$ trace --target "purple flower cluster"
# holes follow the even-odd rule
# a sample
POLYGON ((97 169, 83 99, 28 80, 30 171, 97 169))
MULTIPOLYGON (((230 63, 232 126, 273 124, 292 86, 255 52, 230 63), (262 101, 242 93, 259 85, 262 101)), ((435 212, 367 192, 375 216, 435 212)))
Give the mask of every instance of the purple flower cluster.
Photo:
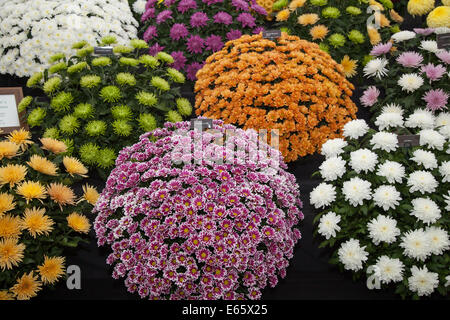
MULTIPOLYGON (((212 132, 191 131, 189 122, 167 123, 165 127, 142 135, 139 142, 122 150, 94 210, 98 214, 94 225, 99 245, 108 245, 113 249, 106 262, 113 266, 113 278, 124 278, 128 291, 149 299, 260 299, 262 289, 268 285, 274 287, 278 281, 278 276, 284 277, 295 245, 302 236, 296 226, 303 218, 298 188, 294 176, 285 171, 286 165, 282 162, 277 170, 273 169, 274 159, 281 157, 279 152, 268 147, 270 157, 257 153, 257 157, 251 161, 217 162, 234 150, 216 143, 217 134, 224 135, 226 130, 232 130, 235 134, 227 137, 233 145, 247 144, 250 150, 256 151, 257 133, 252 130, 244 131, 215 119, 212 132), (182 153, 186 146, 195 152, 182 153)), ((235 152, 236 159, 241 157, 241 150, 235 152)))

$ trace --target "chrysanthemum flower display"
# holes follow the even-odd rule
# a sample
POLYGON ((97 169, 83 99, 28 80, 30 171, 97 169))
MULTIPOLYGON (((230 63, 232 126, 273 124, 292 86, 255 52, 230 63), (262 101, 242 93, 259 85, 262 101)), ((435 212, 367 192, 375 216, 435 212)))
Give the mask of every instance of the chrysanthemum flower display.
POLYGON ((448 289, 450 239, 449 235, 450 185, 450 113, 443 113, 436 117, 429 111, 420 109, 405 117, 401 108, 390 104, 376 120, 378 131, 370 129, 364 120, 354 120, 344 126, 344 139, 331 139, 321 147, 326 159, 321 165, 318 173, 323 180, 310 194, 311 205, 321 211, 316 217, 317 229, 315 233, 324 238, 320 246, 329 246, 334 250, 330 262, 354 273, 354 279, 367 279, 368 289, 393 289, 404 298, 408 296, 419 297, 428 296, 436 291, 445 296, 448 289), (417 139, 404 136, 417 133, 417 139))
POLYGON ((410 14, 414 16, 423 16, 427 15, 426 21, 429 28, 450 28, 450 1, 446 0, 409 0, 407 5, 407 9, 410 14))
POLYGON ((283 32, 281 38, 275 41, 264 39, 261 34, 252 36, 245 35, 239 39, 228 42, 224 48, 207 59, 206 64, 198 73, 198 79, 195 86, 196 95, 196 113, 209 118, 222 119, 227 123, 239 125, 245 128, 279 130, 279 141, 280 149, 286 161, 293 161, 300 157, 311 154, 320 149, 321 144, 330 138, 338 137, 344 124, 355 117, 357 109, 351 98, 353 86, 345 77, 343 68, 315 44, 283 32))
POLYGON ((28 87, 42 89, 48 98, 48 102, 26 96, 19 105, 20 110, 27 110, 27 120, 30 127, 40 130, 44 137, 62 139, 81 160, 86 165, 108 171, 113 165, 118 151, 125 146, 134 143, 140 134, 152 130, 166 121, 176 122, 191 114, 192 107, 187 99, 181 98, 178 87, 185 81, 185 76, 180 72, 168 66, 174 59, 165 52, 160 52, 155 56, 147 55, 148 44, 142 40, 131 40, 128 46, 116 45, 114 36, 104 37, 98 46, 112 46, 114 54, 107 56, 98 56, 93 53, 94 48, 82 41, 73 46, 78 49, 76 56, 68 57, 61 54, 52 57, 54 64, 43 73, 37 73, 28 80, 28 87))
POLYGON ((83 195, 78 199, 70 184, 86 174, 88 170, 80 163, 75 164, 77 160, 66 155, 67 148, 61 148, 63 143, 57 140, 41 138, 39 146, 30 141, 30 133, 24 130, 14 131, 0 144, 12 144, 18 146, 3 158, 0 167, 0 299, 17 299, 21 300, 33 298, 45 287, 57 283, 65 274, 65 266, 64 249, 76 247, 81 241, 85 241, 85 234, 90 230, 90 223, 84 213, 90 212, 99 195, 95 189, 87 185, 83 187, 83 195))
POLYGON ((174 57, 173 67, 178 70, 186 72, 188 80, 196 81, 196 73, 202 66, 206 58, 213 53, 220 50, 227 41, 237 39, 243 34, 261 33, 267 13, 264 8, 257 4, 255 0, 148 0, 146 9, 141 18, 143 38, 150 46, 150 54, 153 55, 162 50, 166 51, 174 57))
POLYGON ((293 175, 287 173, 279 151, 258 140, 258 132, 239 129, 214 119, 212 128, 202 132, 197 129, 190 129, 189 122, 167 123, 165 127, 142 135, 138 143, 122 150, 94 210, 98 213, 94 226, 100 246, 106 245, 113 250, 106 262, 113 266, 113 278, 124 278, 128 291, 147 299, 258 299, 266 285, 273 287, 278 283, 278 276, 284 277, 295 245, 301 236, 297 226, 303 218, 298 186, 293 175))
POLYGON ((365 77, 373 79, 376 84, 366 89, 361 98, 362 105, 370 108, 377 116, 386 104, 399 104, 404 110, 406 115, 411 114, 419 105, 437 114, 448 109, 450 86, 449 76, 450 52, 439 48, 436 40, 436 36, 432 29, 415 29, 415 31, 402 31, 393 35, 391 41, 374 46, 370 54, 375 57, 364 68, 365 77))
POLYGON ((41 72, 50 65, 49 58, 55 54, 62 52, 68 55, 73 54, 72 43, 80 38, 85 39, 89 44, 93 45, 103 37, 110 34, 116 35, 119 44, 126 44, 129 40, 137 37, 137 21, 133 18, 127 1, 113 0, 68 1, 62 0, 41 0, 37 1, 19 0, 9 0, 1 2, 0 21, 0 74, 9 73, 20 77, 29 76, 36 72, 41 72))
MULTIPOLYGON (((385 0, 377 2, 372 0, 368 1, 352 0, 292 0, 285 8, 278 12, 276 18, 278 27, 288 28, 290 34, 298 36, 303 39, 317 43, 337 61, 343 65, 347 78, 357 75, 369 58, 367 55, 372 45, 380 43, 383 39, 388 40, 391 34, 399 30, 398 25, 404 20, 393 8, 391 0, 385 0)), ((282 4, 283 0, 278 1, 282 4)))

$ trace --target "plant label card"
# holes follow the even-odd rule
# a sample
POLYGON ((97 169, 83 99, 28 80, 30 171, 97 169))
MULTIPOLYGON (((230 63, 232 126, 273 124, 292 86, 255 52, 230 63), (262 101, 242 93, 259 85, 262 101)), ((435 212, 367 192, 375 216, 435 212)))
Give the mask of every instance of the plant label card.
POLYGON ((437 37, 438 48, 441 49, 449 50, 450 48, 450 33, 447 33, 443 34, 438 34, 437 37))
POLYGON ((281 30, 277 29, 272 29, 274 30, 267 30, 263 31, 263 38, 271 40, 275 40, 281 37, 281 30))
POLYGON ((22 88, 0 88, 0 129, 3 131, 2 134, 7 134, 17 129, 24 127, 20 119, 21 118, 18 112, 18 105, 23 97, 22 88))
POLYGON ((94 54, 97 55, 104 56, 109 55, 113 55, 113 47, 109 46, 104 46, 102 47, 94 47, 94 54))
POLYGON ((420 145, 420 136, 418 135, 398 135, 398 142, 400 147, 404 147, 408 148, 418 146, 420 145))

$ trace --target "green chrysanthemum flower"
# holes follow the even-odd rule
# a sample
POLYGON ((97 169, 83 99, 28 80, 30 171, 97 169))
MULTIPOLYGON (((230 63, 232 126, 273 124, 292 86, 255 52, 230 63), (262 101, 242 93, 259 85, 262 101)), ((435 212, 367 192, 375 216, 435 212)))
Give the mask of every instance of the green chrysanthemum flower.
POLYGON ((400 32, 401 30, 399 26, 400 25, 395 24, 397 25, 394 25, 390 27, 390 31, 395 34, 396 33, 400 32))
POLYGON ((384 7, 388 9, 393 9, 394 6, 392 1, 390 0, 379 0, 380 3, 383 4, 384 7))
POLYGON ((87 41, 83 40, 84 41, 80 41, 72 45, 72 49, 80 49, 84 47, 84 46, 88 44, 87 41))
POLYGON ((49 79, 44 83, 43 87, 43 91, 48 94, 50 94, 57 90, 59 87, 62 81, 61 80, 59 77, 54 77, 49 79))
POLYGON ((84 62, 80 62, 69 67, 68 66, 67 72, 70 74, 76 73, 81 71, 86 68, 88 67, 87 63, 83 61, 84 62))
POLYGON ((116 77, 116 82, 120 85, 127 85, 132 86, 136 85, 136 78, 130 73, 118 73, 116 77))
POLYGON ((116 102, 121 99, 122 95, 120 90, 118 87, 114 86, 105 86, 100 92, 100 97, 104 100, 102 101, 113 103, 111 102, 116 102))
POLYGON ((93 88, 97 86, 101 83, 101 79, 100 76, 94 75, 86 75, 88 76, 83 76, 80 80, 80 86, 82 87, 89 88, 93 88))
POLYGON ((147 113, 145 114, 141 114, 139 117, 138 121, 139 125, 143 130, 143 131, 148 132, 153 130, 156 129, 157 125, 157 123, 155 117, 152 115, 147 113))
POLYGON ((179 83, 184 83, 185 81, 185 76, 179 71, 173 68, 167 68, 167 73, 168 75, 174 82, 179 83))
POLYGON ((125 120, 121 119, 119 120, 115 120, 112 124, 113 129, 115 134, 121 136, 129 136, 132 132, 132 126, 125 120))
POLYGON ((161 51, 157 53, 156 57, 160 60, 169 64, 172 64, 174 61, 173 57, 169 54, 168 54, 165 52, 161 51))
POLYGON ((114 150, 110 148, 106 148, 101 150, 100 150, 97 155, 96 162, 99 167, 106 169, 113 166, 115 164, 116 154, 114 150))
POLYGON ((82 104, 78 104, 74 109, 73 115, 81 119, 86 119, 93 116, 94 110, 94 109, 92 105, 88 103, 80 103, 82 104))
POLYGON ((132 116, 132 113, 131 108, 125 105, 118 105, 120 106, 115 106, 112 108, 111 109, 112 116, 116 119, 126 120, 130 120, 132 116))
POLYGON ((92 165, 96 163, 98 156, 99 150, 99 146, 93 143, 89 142, 81 146, 79 150, 79 154, 82 161, 84 163, 88 165, 92 165))
POLYGON ((162 91, 169 91, 170 89, 170 84, 164 79, 160 77, 156 76, 151 78, 151 85, 161 90, 162 91))
POLYGON ((93 67, 94 66, 100 66, 102 67, 106 66, 111 65, 112 62, 110 58, 108 57, 97 57, 99 58, 94 58, 91 63, 93 67))
POLYGON ((89 136, 96 137, 105 134, 107 127, 106 123, 104 121, 98 120, 94 120, 89 122, 88 123, 85 127, 85 131, 89 136))
POLYGON ((319 47, 321 50, 326 52, 329 53, 329 47, 326 43, 322 42, 319 44, 319 47))
POLYGON ((60 60, 64 59, 65 57, 64 53, 57 53, 53 55, 49 58, 49 62, 52 63, 53 63, 60 60))
POLYGON ((183 120, 181 115, 176 111, 172 110, 171 110, 167 112, 166 116, 166 120, 170 122, 176 123, 177 122, 181 122, 183 120))
POLYGON ((277 0, 279 1, 274 2, 272 6, 272 9, 275 11, 279 11, 286 7, 288 4, 288 0, 277 0))
POLYGON ((134 51, 134 48, 129 47, 121 45, 120 45, 113 48, 113 52, 117 54, 123 54, 130 53, 134 51))
POLYGON ((80 124, 76 116, 69 114, 71 115, 66 115, 60 120, 59 124, 59 128, 63 134, 71 135, 78 131, 80 124))
POLYGON ((370 55, 365 55, 362 61, 362 65, 364 66, 372 60, 374 59, 374 57, 370 55))
POLYGON ((339 17, 340 16, 340 12, 338 8, 334 7, 327 7, 322 10, 322 16, 326 18, 331 18, 335 19, 339 17))
POLYGON ((335 48, 344 46, 346 41, 345 37, 341 34, 340 33, 336 33, 332 35, 328 38, 329 43, 335 48))
POLYGON ((361 44, 364 43, 365 39, 364 35, 359 31, 357 30, 351 30, 348 35, 348 38, 353 42, 357 44, 361 44))
POLYGON ((346 11, 348 14, 356 16, 356 15, 360 15, 362 12, 358 7, 352 6, 348 6, 346 9, 346 11))
POLYGON ((146 41, 137 39, 132 39, 130 42, 130 44, 133 48, 138 49, 145 49, 149 47, 146 41))
POLYGON ((310 3, 315 6, 323 6, 327 5, 328 1, 326 0, 310 0, 310 3))
POLYGON ((51 100, 50 104, 53 109, 58 112, 64 111, 68 111, 70 109, 70 105, 73 101, 73 97, 71 93, 67 92, 60 92, 51 100))
POLYGON ((77 56, 80 57, 85 57, 93 53, 94 52, 94 48, 91 46, 87 46, 82 48, 78 50, 77 51, 77 56))
POLYGON ((155 105, 158 101, 157 97, 152 93, 147 92, 143 91, 141 91, 137 93, 135 97, 139 102, 141 104, 147 106, 151 106, 155 105))
POLYGON ((188 116, 192 114, 192 107, 189 101, 185 98, 179 98, 176 100, 177 108, 179 113, 184 116, 188 116))
POLYGON ((101 43, 104 45, 107 45, 114 44, 118 41, 117 40, 116 38, 117 37, 109 35, 111 36, 106 36, 101 39, 101 43))
POLYGON ((34 109, 33 109, 28 116, 27 121, 29 126, 32 127, 41 125, 41 124, 44 119, 46 115, 46 111, 43 108, 39 107, 34 109))
MULTIPOLYGON (((67 149, 67 151, 63 154, 69 156, 73 153, 74 149, 74 143, 73 139, 67 138, 62 138, 61 141, 66 145, 67 149)), ((65 184, 67 180, 63 180, 63 184, 65 181, 65 184)))
POLYGON ((50 138, 59 140, 58 139, 60 138, 59 129, 55 127, 51 127, 46 129, 43 135, 44 138, 50 138))
POLYGON ((43 77, 43 73, 41 72, 36 72, 38 73, 34 73, 28 80, 26 85, 28 86, 26 87, 31 87, 36 85, 41 81, 43 77))
POLYGON ((141 55, 139 59, 140 63, 144 64, 147 67, 153 68, 157 67, 160 63, 155 57, 148 55, 141 55))
POLYGON ((65 62, 61 62, 56 64, 55 64, 51 66, 48 70, 49 74, 51 74, 59 72, 63 70, 67 69, 67 66, 65 62))
POLYGON ((133 66, 134 67, 138 65, 139 64, 139 60, 132 58, 121 57, 119 60, 119 63, 123 65, 129 66, 133 66))
POLYGON ((291 35, 291 30, 287 27, 284 27, 280 28, 281 31, 287 33, 285 34, 291 35))
POLYGON ((23 98, 18 105, 18 109, 19 113, 25 111, 25 110, 30 104, 33 100, 34 99, 30 96, 27 96, 23 98))

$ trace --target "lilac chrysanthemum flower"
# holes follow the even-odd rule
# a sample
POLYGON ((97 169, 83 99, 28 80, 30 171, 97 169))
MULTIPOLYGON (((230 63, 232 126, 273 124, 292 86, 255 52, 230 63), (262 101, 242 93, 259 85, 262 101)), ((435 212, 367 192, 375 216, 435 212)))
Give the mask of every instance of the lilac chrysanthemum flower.
POLYGON ((174 62, 171 66, 176 69, 180 71, 180 70, 184 69, 187 60, 182 51, 175 51, 171 53, 172 58, 173 56, 174 62))
POLYGON ((420 54, 416 52, 410 51, 402 53, 400 56, 398 56, 396 60, 397 62, 405 67, 419 67, 423 60, 423 56, 420 54))
POLYGON ((212 5, 217 3, 221 3, 224 1, 222 0, 202 0, 202 2, 206 3, 208 5, 212 5))
POLYGON ((256 26, 255 19, 250 13, 241 13, 237 18, 236 20, 240 22, 241 22, 243 28, 248 27, 252 28, 256 26))
POLYGON ((157 30, 156 26, 150 25, 147 30, 144 32, 143 37, 144 41, 148 42, 148 41, 157 36, 157 30))
POLYGON ((214 35, 210 35, 212 36, 207 37, 205 42, 206 46, 206 50, 210 50, 214 52, 221 50, 224 45, 220 36, 214 35))
POLYGON ((169 7, 177 1, 175 0, 164 0, 164 3, 166 7, 169 7))
POLYGON ((161 46, 157 43, 155 44, 149 48, 149 53, 150 55, 155 56, 158 52, 163 51, 165 47, 163 46, 161 46))
POLYGON ((377 101, 380 94, 380 91, 374 86, 369 86, 364 92, 360 100, 363 106, 368 107, 370 107, 374 105, 377 101))
POLYGON ((204 41, 200 36, 196 35, 195 35, 193 36, 192 36, 188 39, 186 44, 187 44, 188 51, 191 53, 201 53, 203 49, 204 45, 204 41))
POLYGON ((221 23, 227 25, 228 25, 232 24, 233 20, 232 16, 225 12, 221 11, 220 10, 213 18, 215 23, 221 23))
POLYGON ((449 95, 446 93, 441 89, 434 89, 436 90, 431 90, 426 93, 423 98, 427 103, 427 109, 431 110, 432 111, 436 111, 440 110, 445 109, 448 102, 449 95))
POLYGON ((255 11, 257 13, 261 15, 267 16, 267 12, 266 9, 265 9, 259 5, 255 3, 254 2, 251 6, 251 9, 255 11))
POLYGON ((164 10, 157 15, 156 22, 158 24, 164 23, 167 20, 172 18, 172 11, 170 10, 164 10))
POLYGON ((250 10, 249 6, 247 2, 243 0, 232 0, 232 4, 236 9, 248 12, 250 10))
POLYGON ((373 47, 372 51, 371 49, 370 55, 375 56, 379 56, 387 53, 391 50, 392 46, 392 43, 390 42, 384 43, 386 44, 381 43, 373 47))
POLYGON ((181 0, 178 5, 177 8, 177 9, 180 13, 184 13, 191 9, 195 9, 197 8, 197 4, 195 0, 181 0))
POLYGON ((194 81, 197 79, 196 74, 203 66, 204 65, 196 62, 195 62, 191 64, 186 68, 186 73, 189 80, 194 81))
POLYGON ((181 40, 179 39, 184 38, 189 34, 188 30, 184 24, 180 23, 177 23, 173 25, 170 31, 170 37, 174 40, 181 40))
POLYGON ((252 33, 254 34, 258 34, 264 31, 265 30, 264 27, 255 27, 257 28, 253 29, 252 33))
POLYGON ((432 28, 414 28, 413 31, 418 34, 422 35, 427 36, 433 33, 434 31, 434 29, 432 28))
POLYGON ((445 50, 442 51, 437 53, 436 54, 436 55, 439 59, 447 64, 450 64, 450 52, 445 50))
POLYGON ((145 6, 146 11, 147 10, 151 7, 155 7, 154 6, 157 2, 159 0, 148 0, 145 6))
POLYGON ((209 20, 207 15, 203 12, 196 12, 191 16, 190 21, 191 26, 195 28, 196 27, 203 27, 207 25, 208 21, 209 20))
POLYGON ((446 72, 446 68, 444 67, 440 64, 436 66, 430 63, 427 65, 422 67, 422 69, 421 69, 431 81, 436 81, 440 79, 446 72))
POLYGON ((147 10, 146 10, 142 16, 141 17, 141 22, 144 22, 151 18, 154 18, 155 14, 155 8, 151 8, 147 10))
POLYGON ((237 39, 241 37, 242 35, 241 31, 233 29, 231 29, 226 35, 226 36, 229 41, 237 39))

